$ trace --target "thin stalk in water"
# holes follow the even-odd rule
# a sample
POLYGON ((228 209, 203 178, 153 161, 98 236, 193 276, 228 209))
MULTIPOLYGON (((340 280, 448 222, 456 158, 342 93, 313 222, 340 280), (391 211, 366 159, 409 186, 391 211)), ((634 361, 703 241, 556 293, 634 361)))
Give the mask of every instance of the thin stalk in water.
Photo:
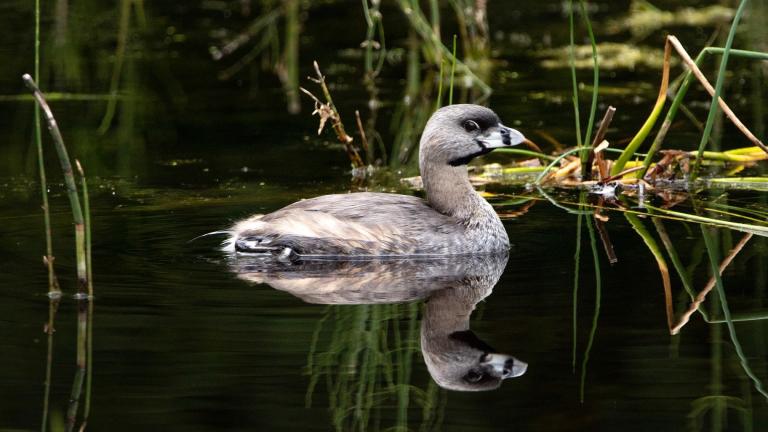
MULTIPOLYGON (((55 273, 52 240, 52 234, 47 186, 47 176, 45 170, 44 157, 40 119, 40 107, 35 103, 34 110, 34 129, 35 141, 38 158, 38 166, 40 182, 46 244, 46 254, 44 262, 48 271, 48 287, 49 293, 60 293, 60 288, 55 273)), ((35 79, 40 79, 40 0, 35 0, 35 50, 34 69, 35 79)), ((44 418, 44 424, 48 419, 44 418)))
POLYGON ((93 343, 93 285, 92 262, 92 234, 90 212, 90 203, 87 183, 83 168, 78 159, 74 160, 81 179, 83 198, 85 230, 85 239, 88 292, 88 304, 86 334, 86 360, 85 395, 83 417, 81 430, 85 429, 89 418, 92 392, 92 373, 93 343))
POLYGON ((53 351, 54 335, 54 327, 55 319, 61 297, 60 293, 57 295, 49 295, 49 304, 48 321, 45 327, 45 332, 47 336, 46 374, 45 379, 44 390, 43 411, 41 425, 41 432, 48 432, 48 420, 51 382, 52 378, 53 351))
POLYGON ((51 135, 57 152, 64 177, 67 192, 71 207, 75 228, 75 234, 78 284, 77 288, 78 294, 84 295, 87 289, 87 271, 85 241, 85 223, 71 164, 62 136, 52 112, 36 83, 29 74, 24 74, 23 79, 28 88, 32 91, 46 119, 48 128, 51 135))

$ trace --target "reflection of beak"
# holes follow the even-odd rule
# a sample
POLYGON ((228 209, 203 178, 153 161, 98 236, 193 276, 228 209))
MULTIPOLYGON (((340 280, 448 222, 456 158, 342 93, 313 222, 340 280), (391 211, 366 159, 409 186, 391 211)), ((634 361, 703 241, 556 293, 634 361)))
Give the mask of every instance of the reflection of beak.
POLYGON ((491 149, 514 146, 523 143, 527 139, 518 131, 500 124, 489 129, 487 133, 478 137, 478 139, 486 148, 491 149))
POLYGON ((495 353, 488 353, 482 361, 492 366, 494 370, 502 377, 502 379, 519 377, 527 371, 528 364, 511 356, 495 353))

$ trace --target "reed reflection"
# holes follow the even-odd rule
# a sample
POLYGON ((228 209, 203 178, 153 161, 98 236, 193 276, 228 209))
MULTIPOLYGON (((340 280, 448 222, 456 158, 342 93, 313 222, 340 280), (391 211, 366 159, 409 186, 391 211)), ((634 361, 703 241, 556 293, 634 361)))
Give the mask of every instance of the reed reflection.
POLYGON ((293 264, 284 264, 264 257, 244 256, 232 257, 230 268, 239 278, 255 283, 265 283, 276 289, 288 292, 308 303, 334 305, 371 305, 394 304, 425 300, 420 332, 421 350, 426 365, 434 381, 443 388, 460 391, 475 391, 496 389, 504 379, 524 375, 527 364, 490 346, 470 330, 470 317, 477 304, 491 293, 504 270, 509 256, 504 255, 457 256, 434 258, 388 259, 334 261, 326 260, 307 260, 293 264))

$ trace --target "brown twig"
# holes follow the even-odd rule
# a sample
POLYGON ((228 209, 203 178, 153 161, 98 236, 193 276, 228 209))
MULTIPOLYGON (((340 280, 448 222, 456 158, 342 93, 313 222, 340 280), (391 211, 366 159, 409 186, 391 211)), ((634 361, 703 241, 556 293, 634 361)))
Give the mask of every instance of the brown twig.
POLYGON ((612 121, 616 108, 612 106, 609 106, 605 113, 603 118, 601 121, 592 144, 593 151, 590 152, 584 170, 584 180, 592 180, 592 166, 594 161, 597 160, 600 179, 602 180, 604 176, 603 166, 603 158, 601 152, 595 153, 594 149, 603 142, 607 131, 607 129, 612 121))
MULTIPOLYGON (((710 95, 714 97, 715 90, 675 36, 669 35, 667 40, 675 49, 681 57, 686 65, 705 88, 710 95)), ((718 98, 719 105, 726 115, 731 121, 752 143, 761 148, 768 154, 768 147, 751 132, 738 118, 722 98, 718 98)))
MULTIPOLYGON (((679 333, 682 328, 689 322, 690 318, 703 302, 708 294, 716 285, 716 279, 715 275, 712 275, 705 287, 696 297, 687 310, 679 319, 677 324, 670 328, 670 334, 674 335, 679 333)), ((743 248, 753 235, 752 233, 746 233, 739 242, 722 261, 719 267, 719 272, 721 276, 724 271, 731 263, 735 257, 743 248)))
POLYGON ((299 89, 312 98, 315 102, 315 109, 312 114, 318 114, 320 118, 320 122, 318 130, 318 136, 321 132, 329 119, 339 141, 344 145, 353 167, 358 168, 365 166, 363 161, 359 154, 358 150, 352 144, 353 138, 346 133, 344 126, 339 113, 334 104, 329 90, 325 82, 325 78, 321 72, 316 60, 313 63, 317 78, 307 77, 311 80, 320 85, 326 101, 325 104, 309 91, 301 87, 299 89))
POLYGON ((369 164, 373 162, 373 153, 368 141, 361 119, 360 115, 359 110, 355 110, 355 114, 357 127, 361 138, 362 147, 365 153, 366 159, 369 164))

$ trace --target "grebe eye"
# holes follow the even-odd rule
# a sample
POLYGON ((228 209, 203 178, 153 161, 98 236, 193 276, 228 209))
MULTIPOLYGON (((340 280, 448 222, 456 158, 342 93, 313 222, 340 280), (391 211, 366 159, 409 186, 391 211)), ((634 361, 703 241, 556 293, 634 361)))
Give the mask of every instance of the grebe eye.
POLYGON ((474 121, 472 120, 466 120, 463 125, 464 129, 468 132, 472 132, 480 129, 479 125, 474 121))
POLYGON ((465 375, 465 379, 469 382, 472 383, 476 383, 480 381, 483 377, 483 374, 477 372, 473 370, 471 370, 465 375))

